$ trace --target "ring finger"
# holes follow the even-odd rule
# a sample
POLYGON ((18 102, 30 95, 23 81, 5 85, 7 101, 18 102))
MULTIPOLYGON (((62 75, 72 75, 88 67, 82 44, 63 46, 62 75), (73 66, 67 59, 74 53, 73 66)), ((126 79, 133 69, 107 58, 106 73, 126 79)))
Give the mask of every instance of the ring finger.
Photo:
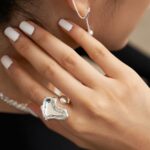
MULTIPOLYGON (((5 55, 1 58, 1 62, 6 69, 6 71, 9 76, 12 80, 19 88, 24 95, 28 96, 28 98, 32 100, 37 104, 40 106, 43 102, 44 98, 49 96, 50 97, 59 97, 54 92, 44 87, 34 79, 18 64, 16 60, 11 58, 7 55, 5 55)), ((63 105, 63 107, 67 107, 67 105, 63 105)), ((67 108, 70 109, 70 108, 71 107, 67 108)))
MULTIPOLYGON (((50 121, 45 121, 42 114, 40 110, 40 107, 44 98, 48 96, 49 97, 57 97, 57 96, 54 92, 50 91, 46 88, 45 88, 34 80, 22 67, 18 64, 16 60, 9 57, 9 56, 6 55, 2 57, 1 60, 2 63, 5 68, 8 75, 12 80, 19 88, 23 94, 27 95, 30 97, 28 98, 32 100, 37 104, 35 105, 29 105, 29 108, 38 115, 49 128, 58 133, 66 137, 67 138, 71 138, 69 139, 74 140, 77 138, 71 134, 70 131, 67 130, 66 127, 68 125, 70 117, 63 121, 52 120, 49 122, 50 121), (24 84, 25 83, 27 84, 24 84)), ((58 100, 58 105, 62 108, 68 109, 67 110, 70 116, 72 116, 73 112, 74 112, 73 107, 70 106, 74 105, 72 103, 69 105, 62 105, 58 100)))

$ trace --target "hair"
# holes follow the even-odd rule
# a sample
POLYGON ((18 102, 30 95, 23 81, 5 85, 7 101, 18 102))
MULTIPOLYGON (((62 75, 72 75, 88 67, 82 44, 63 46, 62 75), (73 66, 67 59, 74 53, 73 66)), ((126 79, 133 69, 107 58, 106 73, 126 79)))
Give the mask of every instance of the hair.
POLYGON ((39 16, 34 15, 31 8, 33 5, 36 11, 38 9, 38 5, 36 5, 37 1, 38 0, 0 0, 0 29, 2 29, 6 26, 11 22, 11 19, 15 18, 17 21, 17 18, 21 16, 21 17, 32 20, 33 21, 42 26, 41 21, 38 17, 39 16))
POLYGON ((33 4, 31 3, 35 0, 0 0, 0 24, 7 23, 9 22, 14 14, 16 15, 17 14, 18 16, 21 15, 28 18, 34 18, 34 16, 32 16, 31 12, 29 12, 26 10, 25 9, 29 3, 31 5, 33 4))
POLYGON ((0 23, 8 22, 9 21, 11 16, 11 12, 12 12, 16 4, 16 1, 14 0, 0 0, 0 23))

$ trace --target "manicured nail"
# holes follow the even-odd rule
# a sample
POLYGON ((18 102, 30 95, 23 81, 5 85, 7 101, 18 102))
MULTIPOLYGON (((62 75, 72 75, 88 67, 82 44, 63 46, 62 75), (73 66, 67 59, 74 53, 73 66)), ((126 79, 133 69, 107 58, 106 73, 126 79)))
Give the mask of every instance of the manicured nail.
POLYGON ((59 97, 61 98, 59 99, 61 104, 67 104, 67 100, 62 96, 63 97, 59 97))
POLYGON ((4 31, 4 33, 8 38, 14 42, 17 41, 20 35, 18 32, 11 27, 7 27, 4 31))
POLYGON ((9 69, 9 68, 12 64, 13 62, 11 58, 7 55, 5 55, 1 58, 1 62, 3 66, 7 69, 9 69))
POLYGON ((70 30, 74 27, 73 26, 70 22, 66 21, 68 20, 60 19, 58 23, 59 25, 60 26, 67 31, 72 31, 70 30))
POLYGON ((31 36, 33 33, 35 29, 35 27, 26 21, 22 21, 19 26, 20 29, 27 34, 31 36))
POLYGON ((61 96, 61 91, 57 88, 55 88, 54 91, 54 93, 58 95, 59 96, 61 96))

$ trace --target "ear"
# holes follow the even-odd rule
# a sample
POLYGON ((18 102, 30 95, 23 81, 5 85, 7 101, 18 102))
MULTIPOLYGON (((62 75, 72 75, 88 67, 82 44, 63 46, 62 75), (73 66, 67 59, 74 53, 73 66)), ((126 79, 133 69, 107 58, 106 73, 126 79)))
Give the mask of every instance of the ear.
POLYGON ((89 0, 67 0, 70 7, 75 11, 76 11, 74 4, 75 4, 77 8, 79 13, 80 13, 81 16, 85 16, 86 15, 89 8, 90 7, 89 0))

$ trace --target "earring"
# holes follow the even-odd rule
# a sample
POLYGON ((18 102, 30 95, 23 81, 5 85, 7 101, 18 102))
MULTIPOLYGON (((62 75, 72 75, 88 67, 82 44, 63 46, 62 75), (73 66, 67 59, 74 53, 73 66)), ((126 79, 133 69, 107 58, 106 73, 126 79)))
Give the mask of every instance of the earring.
POLYGON ((72 2, 76 11, 78 16, 79 16, 79 18, 86 21, 86 23, 88 31, 89 34, 92 35, 94 34, 94 32, 91 28, 89 24, 89 15, 91 11, 91 8, 89 7, 85 16, 81 16, 79 12, 76 4, 74 0, 72 0, 72 2))

